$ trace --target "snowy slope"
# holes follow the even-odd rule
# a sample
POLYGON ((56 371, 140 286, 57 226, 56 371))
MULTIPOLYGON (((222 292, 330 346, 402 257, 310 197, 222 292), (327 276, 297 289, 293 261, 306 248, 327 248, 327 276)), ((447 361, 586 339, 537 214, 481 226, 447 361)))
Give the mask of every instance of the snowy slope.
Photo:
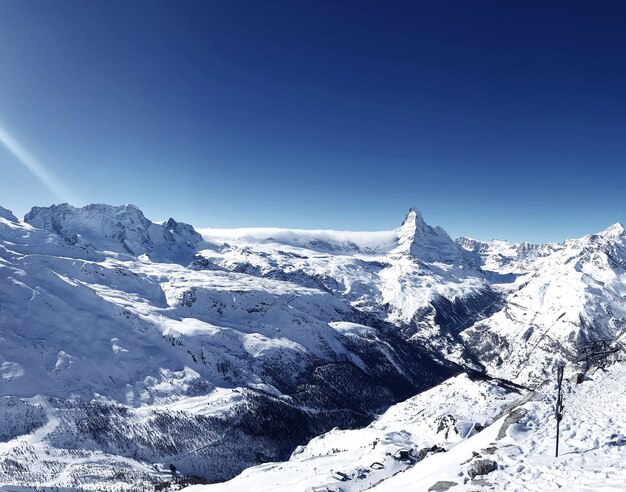
POLYGON ((505 416, 481 433, 460 444, 449 452, 431 456, 411 469, 388 480, 373 489, 381 492, 426 491, 438 481, 457 483, 448 490, 452 492, 466 490, 486 490, 535 491, 540 492, 553 490, 584 491, 622 491, 626 482, 626 470, 623 465, 626 459, 626 421, 622 412, 626 399, 623 391, 626 384, 626 366, 622 363, 597 372, 578 386, 567 382, 564 396, 565 410, 561 426, 560 457, 554 455, 556 430, 554 411, 556 388, 551 384, 541 386, 531 400, 517 409, 517 419, 508 427, 505 416), (496 470, 472 481, 468 475, 468 471, 478 459, 489 459, 497 462, 496 470), (476 457, 474 451, 482 456, 476 457))
MULTIPOLYGON (((621 224, 616 224, 601 232, 559 244, 542 245, 532 248, 524 247, 525 254, 518 254, 516 265, 512 270, 510 264, 504 268, 509 272, 516 272, 514 281, 501 287, 506 296, 502 309, 465 330, 460 335, 465 345, 470 348, 489 373, 524 383, 540 382, 551 372, 554 362, 563 358, 572 361, 577 357, 576 347, 589 340, 600 339, 620 340, 626 331, 626 235, 621 224), (522 266, 526 271, 520 273, 522 266)), ((485 261, 493 263, 493 255, 489 252, 485 261)))
POLYGON ((118 253, 135 256, 146 254, 152 259, 172 261, 179 260, 185 261, 201 240, 201 236, 188 224, 178 223, 171 218, 163 224, 156 224, 147 219, 139 209, 133 205, 115 206, 94 204, 79 209, 65 203, 57 206, 45 207, 34 207, 25 217, 25 222, 33 226, 58 234, 70 245, 76 244, 86 249, 118 253))
MULTIPOLYGON (((306 446, 298 449, 287 462, 264 464, 247 470, 233 480, 220 484, 190 487, 189 492, 245 491, 315 491, 319 490, 350 491, 371 490, 385 492, 425 492, 431 490, 470 491, 487 490, 530 491, 568 490, 575 491, 622 491, 626 482, 626 420, 623 414, 626 380, 626 364, 621 363, 589 373, 579 385, 564 380, 564 415, 562 420, 559 457, 554 456, 556 436, 555 410, 556 384, 549 379, 532 391, 516 389, 495 381, 473 379, 464 374, 451 379, 430 390, 392 407, 368 427, 349 431, 334 430, 314 439, 306 446), (392 457, 400 449, 425 450, 439 445, 446 451, 428 452, 414 464, 399 462, 392 457), (470 474, 486 461, 493 461, 494 469, 478 476, 470 474), (485 430, 477 431, 477 424, 483 425, 485 430)), ((567 366, 570 373, 576 370, 576 366, 567 366)))
POLYGON ((230 231, 206 229, 200 230, 208 247, 200 252, 195 264, 198 269, 223 269, 255 276, 290 281, 304 286, 318 288, 339 297, 361 312, 369 313, 400 328, 404 336, 430 349, 435 356, 460 362, 469 360, 456 338, 456 332, 491 313, 497 304, 498 298, 490 286, 487 275, 475 264, 473 259, 439 227, 433 228, 425 223, 420 213, 411 208, 400 228, 394 231, 369 233, 364 232, 308 231, 269 229, 243 229, 230 231))

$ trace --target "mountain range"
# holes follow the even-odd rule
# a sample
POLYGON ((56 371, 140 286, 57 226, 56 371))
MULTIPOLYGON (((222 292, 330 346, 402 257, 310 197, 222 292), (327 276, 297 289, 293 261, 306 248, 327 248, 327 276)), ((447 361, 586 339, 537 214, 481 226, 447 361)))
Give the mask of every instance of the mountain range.
POLYGON ((440 227, 431 227, 414 208, 394 231, 354 232, 271 229, 202 229, 170 219, 156 224, 134 206, 89 205, 81 209, 65 204, 33 208, 22 221, 0 206, 0 415, 0 483, 16 486, 52 486, 115 490, 153 490, 171 481, 170 463, 187 483, 227 481, 252 465, 287 460, 300 448, 300 458, 311 452, 315 437, 364 427, 372 438, 381 438, 379 415, 397 415, 400 408, 429 408, 428 394, 435 409, 412 416, 410 425, 423 430, 421 418, 442 419, 442 404, 471 387, 475 396, 465 396, 456 404, 457 440, 466 439, 479 419, 482 427, 516 398, 550 378, 556 365, 577 362, 579 345, 597 339, 621 340, 626 330, 626 233, 619 223, 596 234, 549 245, 452 238, 440 227), (462 406, 475 397, 473 414, 462 406))

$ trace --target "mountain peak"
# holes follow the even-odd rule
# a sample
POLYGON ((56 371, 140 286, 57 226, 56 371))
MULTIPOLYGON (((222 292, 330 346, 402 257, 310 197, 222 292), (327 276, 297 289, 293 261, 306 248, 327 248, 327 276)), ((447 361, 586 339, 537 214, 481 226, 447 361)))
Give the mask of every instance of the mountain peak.
POLYGON ((414 236, 417 234, 427 233, 429 229, 432 229, 425 221, 420 211, 413 207, 410 207, 408 212, 400 227, 397 231, 399 236, 409 235, 414 236))
POLYGON ((407 218, 410 216, 422 218, 423 221, 423 217, 420 211, 416 208, 412 206, 410 206, 407 214, 407 218))
POLYGON ((625 229, 621 223, 617 222, 597 234, 597 235, 605 237, 617 237, 621 236, 625 234, 625 229))
POLYGON ((398 242, 398 246, 393 253, 412 257, 427 262, 434 262, 438 261, 448 263, 457 261, 461 259, 461 253, 459 247, 441 227, 432 227, 425 222, 421 213, 415 208, 411 206, 402 224, 396 231, 396 235, 398 242))
POLYGON ((155 224, 144 216, 143 212, 134 205, 128 204, 117 206, 102 204, 92 204, 79 208, 65 203, 48 207, 35 207, 26 215, 24 220, 31 225, 57 234, 70 244, 78 244, 86 247, 91 246, 98 250, 137 256, 147 253, 152 257, 170 259, 189 254, 193 246, 201 240, 201 236, 190 225, 179 223, 172 219, 163 224, 155 224))

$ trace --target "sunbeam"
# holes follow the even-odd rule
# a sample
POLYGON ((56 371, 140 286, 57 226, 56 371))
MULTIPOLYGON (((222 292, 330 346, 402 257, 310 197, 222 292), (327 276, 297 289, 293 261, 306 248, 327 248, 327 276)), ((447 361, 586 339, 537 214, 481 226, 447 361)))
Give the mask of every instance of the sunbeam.
POLYGON ((75 198, 55 176, 54 176, 3 127, 0 124, 0 143, 22 164, 29 170, 58 198, 64 201, 72 202, 76 202, 75 198))

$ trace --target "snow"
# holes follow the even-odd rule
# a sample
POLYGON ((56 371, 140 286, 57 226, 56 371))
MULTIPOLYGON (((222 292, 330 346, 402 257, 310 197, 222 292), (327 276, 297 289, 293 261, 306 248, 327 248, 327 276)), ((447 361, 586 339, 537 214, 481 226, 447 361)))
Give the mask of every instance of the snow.
MULTIPOLYGON (((200 229, 170 219, 160 224, 149 221, 137 207, 94 204, 80 208, 63 205, 33 209, 22 223, 4 208, 0 212, 0 405, 14 421, 5 424, 4 456, 0 456, 0 481, 15 474, 10 463, 27 452, 28 481, 42 485, 98 487, 111 477, 117 464, 124 467, 130 489, 158 474, 150 464, 180 457, 181 470, 224 481, 262 459, 280 459, 300 444, 290 461, 261 465, 209 490, 226 487, 295 490, 333 482, 337 471, 366 478, 341 483, 345 490, 362 490, 380 481, 383 488, 415 473, 421 483, 449 475, 446 466, 466 475, 467 453, 493 441, 493 426, 476 435, 475 424, 488 425, 519 393, 494 379, 460 376, 383 411, 392 403, 439 382, 445 371, 434 359, 533 388, 551 377, 555 363, 575 360, 577 344, 596 338, 624 339, 626 316, 626 232, 618 223, 598 233, 560 243, 541 245, 450 238, 442 228, 429 226, 418 211, 411 209, 398 230, 377 232, 317 231, 274 229, 200 229), (287 433, 240 429, 259 408, 292 422, 287 433), (449 451, 430 456, 410 469, 386 455, 402 447, 417 448, 442 445, 449 451), (451 414, 458 432, 444 439, 436 427, 451 414), (212 444, 208 455, 192 454, 202 441, 212 444), (167 432, 175 415, 182 428, 177 436, 167 432), (364 429, 326 431, 334 426, 362 426, 375 419, 364 429), (77 476, 94 472, 99 478, 85 484, 77 476), (385 462, 384 469, 364 472, 374 461, 385 462), (237 460, 219 456, 238 452, 237 460), (322 435, 310 440, 312 430, 322 435), (209 455, 219 466, 209 466, 209 455)), ((547 419, 549 393, 525 405, 529 419, 547 419)), ((513 438, 524 455, 538 451, 520 428, 513 438)), ((500 463, 517 460, 498 448, 500 463)), ((589 381, 573 390, 572 397, 592 386, 589 381)), ((267 426, 278 425, 269 417, 258 420, 267 426)), ((505 477, 513 491, 520 483, 505 477)), ((611 384, 599 374, 598 384, 611 384)), ((545 486, 558 486, 558 476, 545 486)))
POLYGON ((191 254, 193 248, 202 239, 191 226, 169 219, 165 224, 154 224, 144 216, 140 209, 133 205, 113 206, 102 204, 92 204, 78 209, 64 203, 47 207, 34 207, 25 217, 25 222, 35 227, 59 234, 68 244, 75 244, 87 249, 120 254, 124 257, 128 255, 136 256, 147 254, 155 259, 181 260, 191 254))
POLYGON ((551 383, 539 389, 534 399, 522 406, 527 412, 519 423, 509 428, 505 439, 497 440, 499 427, 504 417, 483 432, 462 443, 447 453, 432 456, 410 470, 385 482, 372 490, 397 492, 423 490, 440 480, 449 480, 459 483, 451 491, 470 490, 474 488, 466 472, 467 466, 462 462, 472 457, 472 453, 494 445, 497 451, 488 457, 498 462, 498 469, 483 478, 500 490, 547 491, 551 490, 594 491, 622 491, 626 480, 626 469, 622 466, 626 459, 626 421, 622 415, 626 399, 623 389, 626 384, 626 365, 618 364, 589 377, 580 385, 566 384, 564 419, 561 423, 560 456, 554 457, 556 428, 554 419, 555 387, 551 383))
MULTIPOLYGON (((525 383, 537 382, 545 379, 554 361, 563 356, 571 360, 577 345, 589 339, 619 339, 624 333, 623 324, 626 319, 626 307, 623 302, 623 294, 626 290, 626 237, 620 227, 614 226, 600 233, 562 243, 524 248, 524 256, 513 270, 525 268, 527 273, 519 274, 514 282, 500 286, 506 297, 504 308, 464 331, 460 336, 468 343, 477 343, 483 363, 491 374, 525 383)), ((511 271, 511 266, 507 264, 502 271, 511 271)))
MULTIPOLYGON (((305 446, 299 447, 288 461, 280 463, 269 463, 250 468, 234 479, 224 483, 207 486, 189 487, 190 492, 246 491, 283 491, 304 490, 323 485, 340 483, 332 476, 338 471, 353 477, 349 482, 341 482, 341 491, 358 491, 365 490, 409 468, 407 464, 396 461, 392 456, 398 449, 419 449, 436 445, 454 449, 469 436, 475 434, 475 424, 487 425, 496 414, 520 397, 519 393, 505 389, 492 382, 470 378, 465 373, 449 380, 434 388, 392 407, 366 428, 355 430, 333 430, 314 439, 305 446), (454 416, 454 423, 439 429, 440 422, 450 416, 454 416), (371 464, 377 462, 383 465, 383 469, 372 469, 371 464)), ((433 455, 426 460, 433 460, 438 455, 433 455)))
POLYGON ((411 207, 404 221, 397 231, 398 245, 392 252, 392 254, 409 256, 425 262, 441 262, 445 263, 462 262, 462 254, 459 247, 441 227, 430 227, 424 220, 420 212, 411 207))
POLYGON ((504 390, 493 383, 472 381, 464 374, 395 406, 366 428, 349 431, 334 430, 297 449, 288 462, 269 463, 248 469, 231 481, 214 485, 190 487, 188 492, 310 490, 323 485, 340 486, 342 491, 373 490, 382 492, 425 491, 439 481, 456 482, 451 491, 487 489, 522 491, 572 490, 577 491, 618 491, 626 481, 626 421, 622 415, 626 399, 623 389, 626 384, 626 364, 620 363, 586 377, 581 385, 565 382, 565 411, 561 425, 560 456, 555 458, 555 426, 554 411, 556 386, 549 381, 521 399, 518 393, 504 390), (442 444, 447 452, 432 454, 412 466, 395 462, 390 454, 399 449, 419 447, 442 444), (497 463, 497 470, 474 480, 468 476, 468 469, 479 459, 491 459, 497 463), (436 417, 456 415, 456 427, 463 430, 446 439, 442 431, 436 432, 436 417), (501 430, 511 411, 526 412, 519 421, 501 430), (340 483, 333 476, 339 470, 352 478, 340 483), (471 432, 472 425, 477 422, 487 425, 483 432, 471 432), (383 470, 372 469, 371 464, 377 461, 384 465, 383 470))

